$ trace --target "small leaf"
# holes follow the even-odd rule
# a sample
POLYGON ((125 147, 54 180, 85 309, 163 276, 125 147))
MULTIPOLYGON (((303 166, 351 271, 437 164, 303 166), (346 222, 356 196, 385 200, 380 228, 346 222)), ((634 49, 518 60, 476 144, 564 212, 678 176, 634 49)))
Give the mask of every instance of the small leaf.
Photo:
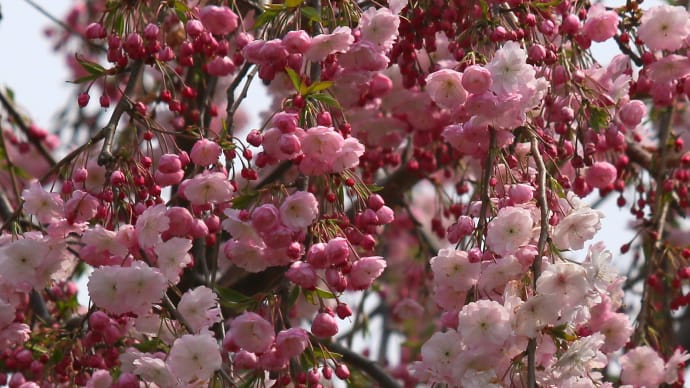
POLYGON ((383 190, 384 187, 382 186, 380 186, 373 184, 369 185, 366 185, 367 188, 370 192, 375 193, 380 191, 383 190))
POLYGON ((308 7, 302 7, 301 6, 300 11, 304 17, 308 18, 310 21, 315 22, 321 22, 321 17, 320 12, 316 9, 312 7, 306 6, 308 7))
POLYGON ((221 303, 242 304, 246 304, 254 301, 249 297, 239 292, 232 289, 216 286, 215 290, 219 296, 219 300, 221 303))
POLYGON ((9 87, 6 87, 6 92, 8 99, 12 102, 14 102, 15 96, 14 90, 9 87))
POLYGON ((333 85, 333 81, 321 81, 314 83, 307 88, 306 95, 319 92, 325 90, 329 88, 333 85))
POLYGON ((322 103, 338 109, 340 108, 340 105, 338 101, 330 95, 325 93, 317 93, 307 96, 310 98, 318 101, 322 103))
POLYGON ((253 27, 255 29, 257 29, 269 23, 270 22, 279 14, 280 10, 275 10, 267 9, 261 14, 260 14, 255 23, 253 27))
POLYGON ((259 193, 247 193, 249 194, 244 194, 237 197, 233 198, 232 203, 232 209, 248 209, 257 198, 259 193))
POLYGON ((76 80, 72 81, 68 81, 66 82, 77 84, 79 84, 92 81, 101 77, 101 75, 89 75, 87 76, 81 77, 76 80))
POLYGON ((106 69, 97 63, 89 61, 83 57, 81 57, 77 54, 75 54, 75 57, 78 62, 89 74, 93 75, 97 75, 99 76, 105 73, 106 69))
POLYGON ((335 299, 336 297, 334 294, 329 291, 318 288, 317 287, 314 291, 318 296, 324 299, 335 299))
POLYGON ((120 12, 115 18, 113 28, 117 34, 118 35, 122 36, 124 33, 125 24, 123 15, 120 12))
POLYGON ((284 4, 285 4, 286 7, 291 8, 295 8, 302 4, 303 1, 301 0, 285 0, 284 4))
POLYGON ((288 308, 292 308, 296 302, 300 294, 300 287, 295 286, 291 291, 289 296, 288 299, 288 308))
POLYGON ((605 110, 593 107, 590 107, 590 124, 595 130, 599 130, 604 128, 608 125, 609 117, 608 113, 605 110))
POLYGON ((295 90, 299 92, 301 88, 302 84, 302 82, 300 76, 292 69, 286 66, 285 70, 295 89, 295 90))

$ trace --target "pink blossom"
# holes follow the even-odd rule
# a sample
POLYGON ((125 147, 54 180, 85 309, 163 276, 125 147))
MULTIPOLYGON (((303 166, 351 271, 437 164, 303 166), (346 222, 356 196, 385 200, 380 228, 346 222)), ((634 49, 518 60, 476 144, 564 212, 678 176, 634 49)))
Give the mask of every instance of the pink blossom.
POLYGON ((341 66, 349 71, 379 71, 385 69, 388 65, 389 59, 376 44, 366 40, 362 40, 353 44, 348 51, 340 56, 339 63, 341 66))
POLYGON ((184 195, 193 205, 214 204, 229 202, 232 198, 233 189, 225 174, 218 172, 200 174, 190 180, 186 180, 186 184, 184 187, 184 195))
POLYGON ((206 68, 208 73, 213 76, 220 77, 228 75, 235 71, 236 67, 232 59, 226 56, 218 56, 209 61, 206 68))
POLYGON ((133 373, 139 376, 144 382, 153 383, 161 387, 168 387, 180 386, 179 382, 172 372, 170 368, 165 361, 159 358, 146 356, 142 356, 132 362, 134 367, 133 373))
POLYGON ((666 363, 665 368, 665 377, 664 382, 667 384, 672 384, 676 382, 679 378, 679 372, 683 372, 685 364, 690 358, 690 354, 683 350, 677 348, 666 363))
POLYGON ((622 369, 621 374, 621 382, 624 384, 630 384, 638 387, 642 386, 653 387, 657 386, 664 381, 664 363, 661 357, 650 346, 639 346, 629 351, 621 357, 619 361, 622 369))
POLYGON ((361 258, 354 263, 349 274, 349 286, 356 290, 363 290, 371 286, 372 282, 380 276, 386 267, 386 262, 381 256, 373 256, 369 257, 365 257, 361 258))
POLYGON ((154 250, 156 257, 156 263, 161 272, 170 283, 177 284, 180 280, 180 275, 182 271, 192 260, 188 252, 192 247, 192 241, 186 238, 174 237, 164 242, 160 242, 154 246, 154 250))
POLYGON ((85 230, 82 236, 82 241, 85 245, 81 248, 80 253, 81 258, 91 265, 94 266, 120 264, 129 253, 127 246, 123 245, 117 238, 117 233, 114 231, 110 231, 104 228, 100 225, 95 225, 95 227, 85 230))
POLYGON ((381 8, 369 7, 366 11, 361 14, 358 26, 363 40, 371 42, 384 49, 390 49, 398 35, 398 29, 400 22, 399 17, 386 8, 381 8))
POLYGON ((94 372, 87 383, 86 388, 110 388, 112 384, 112 377, 109 371, 101 369, 94 372))
POLYGON ((312 323, 311 327, 311 331, 316 337, 321 338, 329 338, 333 336, 338 333, 338 326, 336 322, 332 312, 328 311, 329 312, 321 312, 317 314, 312 323))
POLYGON ((311 38, 309 34, 303 30, 296 30, 292 31, 288 31, 282 39, 283 46, 291 53, 295 53, 304 54, 309 48, 311 44, 311 38))
POLYGON ((99 202, 95 197, 88 193, 76 189, 72 194, 71 198, 65 203, 64 209, 67 220, 72 223, 78 223, 87 221, 91 219, 96 215, 99 202))
POLYGON ((690 74, 690 60, 688 57, 675 54, 667 55, 648 66, 650 79, 656 83, 663 84, 667 84, 685 77, 690 74))
POLYGON ((646 115, 647 111, 646 107, 642 101, 638 100, 631 100, 622 107, 619 112, 619 118, 624 125, 629 128, 634 128, 639 125, 643 117, 646 115))
POLYGON ((559 296, 555 295, 547 295, 539 294, 529 298, 518 307, 515 318, 516 327, 515 330, 517 334, 526 336, 531 338, 535 338, 540 330, 548 325, 555 323, 559 317, 559 311, 561 307, 559 304, 559 296))
POLYGON ((222 152, 221 147, 217 143, 207 139, 201 139, 196 142, 192 148, 190 155, 192 162, 200 166, 206 166, 215 164, 220 156, 222 152))
POLYGON ((343 52, 347 51, 354 40, 349 27, 340 26, 334 29, 333 33, 329 34, 321 34, 312 38, 311 45, 304 55, 309 61, 316 62, 322 61, 330 54, 338 52, 343 52))
POLYGON ((530 66, 526 64, 527 55, 517 42, 510 41, 505 43, 503 47, 496 52, 491 62, 485 66, 491 72, 493 83, 491 89, 498 94, 506 94, 519 92, 523 86, 528 84, 534 80, 535 70, 530 66))
POLYGON ((552 238, 555 246, 560 249, 583 249, 585 241, 592 239, 598 230, 602 228, 600 219, 603 217, 603 213, 587 207, 573 209, 567 216, 559 221, 554 230, 552 238))
POLYGON ((605 321, 592 329, 602 333, 606 337, 605 342, 601 349, 605 353, 611 353, 618 350, 627 344, 633 332, 633 328, 629 319, 624 313, 614 313, 609 315, 605 321))
POLYGON ((29 214, 35 215, 40 223, 50 223, 55 219, 63 217, 63 201, 57 193, 50 193, 45 191, 39 182, 34 180, 30 182, 28 187, 22 191, 22 198, 24 201, 24 210, 29 214))
POLYGON ((284 225, 295 230, 299 230, 309 226, 314 222, 318 215, 319 210, 317 201, 313 194, 305 191, 297 191, 285 198, 280 208, 281 219, 284 225))
POLYGON ((594 164, 586 170, 585 177, 586 181, 591 187, 603 189, 614 183, 617 176, 617 170, 615 166, 605 161, 604 161, 594 163, 594 164))
POLYGON ((316 273, 313 267, 309 263, 300 261, 297 261, 292 264, 284 276, 288 279, 299 286, 303 288, 311 290, 315 289, 317 284, 318 278, 316 273))
POLYGON ((53 273, 59 270, 62 261, 62 257, 51 253, 51 247, 47 241, 34 238, 23 238, 12 242, 0 247, 0 275, 3 281, 25 292, 33 288, 40 289, 47 285, 53 273))
POLYGON ((169 228, 169 219, 166 215, 166 208, 164 204, 160 204, 148 208, 138 217, 135 225, 135 229, 139 246, 145 248, 151 247, 157 244, 160 240, 160 235, 169 228))
POLYGON ((269 267, 270 265, 266 256, 266 246, 261 242, 253 240, 229 240, 223 247, 224 254, 227 259, 237 266, 249 272, 255 273, 260 272, 269 267))
POLYGON ((274 342, 275 334, 274 328, 272 324, 258 314, 251 312, 245 312, 232 320, 230 324, 231 335, 236 344, 245 350, 256 353, 262 353, 268 350, 274 342))
POLYGON ((583 27, 583 34, 595 42, 602 42, 614 36, 618 29, 618 14, 614 11, 607 11, 602 3, 598 3, 589 8, 588 15, 583 27))
POLYGON ((462 338, 455 330, 451 329, 444 332, 436 332, 422 346, 421 351, 422 361, 413 367, 417 376, 421 373, 428 374, 427 379, 431 382, 443 383, 453 385, 457 384, 461 381, 465 368, 461 368, 462 360, 462 356, 465 351, 459 344, 462 343, 462 338))
POLYGON ((494 252, 500 255, 505 255, 514 254, 519 248, 528 244, 532 237, 533 220, 530 212, 526 209, 515 207, 506 207, 501 209, 496 217, 488 224, 487 239, 486 241, 489 248, 494 252))
POLYGON ((175 376, 186 382, 190 382, 194 380, 206 381, 210 379, 215 371, 221 368, 222 362, 219 346, 211 334, 207 334, 191 335, 187 334, 175 340, 170 350, 166 363, 175 376))
POLYGON ((467 252, 453 249, 440 249, 437 256, 433 257, 430 261, 431 268, 434 275, 434 284, 443 287, 449 287, 457 291, 466 291, 476 284, 481 268, 480 263, 470 263, 467 252))
POLYGON ((433 101, 440 107, 451 110, 457 109, 464 103, 467 96, 467 92, 463 86, 462 81, 463 74, 459 72, 449 69, 442 69, 429 74, 426 78, 426 90, 433 101))
POLYGON ((209 288, 204 286, 200 286, 189 290, 183 294, 178 305, 178 311, 185 319, 194 333, 199 333, 209 328, 214 324, 220 321, 220 312, 218 306, 218 296, 209 288))
POLYGON ((575 306, 583 302, 586 295, 590 288, 586 276, 586 272, 583 267, 577 264, 568 262, 550 264, 540 276, 537 281, 537 292, 541 294, 550 295, 558 295, 561 301, 561 306, 566 307, 570 307, 575 306))
POLYGON ((238 16, 229 8, 225 6, 219 6, 209 5, 202 8, 199 13, 199 17, 205 28, 215 35, 224 35, 233 32, 238 26, 238 16))
POLYGON ((466 305, 459 313, 459 318, 458 331, 462 336, 464 343, 471 347, 494 346, 500 347, 508 339, 512 332, 510 320, 510 314, 506 308, 498 302, 486 300, 480 300, 466 305))
POLYGON ((258 367, 258 360, 256 354, 242 349, 235 353, 233 361, 234 366, 239 369, 254 369, 258 367))
POLYGON ((114 314, 122 314, 131 312, 137 314, 145 313, 151 308, 153 304, 161 300, 168 285, 166 279, 156 268, 152 268, 139 260, 130 267, 108 266, 97 268, 91 274, 87 285, 91 299, 95 305, 114 314))
POLYGON ((278 333, 275 340, 276 345, 276 349, 279 355, 286 359, 296 357, 303 353, 309 343, 309 339, 307 331, 301 328, 292 328, 283 330, 278 333))
POLYGON ((462 85, 468 92, 476 94, 481 94, 489 90, 492 84, 491 72, 482 66, 476 65, 471 65, 464 70, 462 77, 462 85))
POLYGON ((639 38, 652 50, 676 50, 682 47, 686 38, 690 35, 690 16, 685 8, 681 6, 673 6, 663 4, 651 8, 643 13, 640 25, 637 31, 639 38))
POLYGON ((301 148, 306 157, 310 157, 330 164, 330 161, 343 146, 345 141, 341 135, 330 127, 318 126, 316 127, 309 128, 301 139, 301 148))

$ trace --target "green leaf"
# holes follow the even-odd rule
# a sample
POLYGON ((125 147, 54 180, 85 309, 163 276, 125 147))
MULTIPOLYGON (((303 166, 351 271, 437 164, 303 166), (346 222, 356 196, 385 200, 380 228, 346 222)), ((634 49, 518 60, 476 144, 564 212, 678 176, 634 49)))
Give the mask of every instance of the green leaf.
POLYGON ((295 89, 295 90, 299 92, 302 86, 302 81, 299 75, 292 69, 286 66, 285 70, 295 89))
POLYGON ((15 94, 12 88, 6 86, 5 88, 8 99, 12 102, 14 102, 15 96, 15 94))
POLYGON ((333 85, 333 81, 320 81, 314 83, 308 87, 305 94, 310 94, 319 92, 325 90, 329 88, 333 85))
POLYGON ((383 190, 384 187, 383 186, 379 186, 374 184, 369 184, 371 185, 366 185, 367 188, 370 192, 375 193, 380 191, 383 190))
POLYGON ((174 4, 174 9, 176 14, 180 20, 184 23, 187 21, 187 13, 189 12, 189 8, 184 2, 180 1, 176 1, 174 4))
POLYGON ((320 12, 316 9, 312 7, 306 6, 308 7, 302 7, 301 6, 300 11, 304 17, 308 18, 310 21, 315 22, 321 22, 321 17, 320 12))
POLYGON ((608 125, 609 119, 609 115, 605 110, 598 108, 594 107, 590 107, 590 124, 595 130, 599 130, 604 128, 608 125))
POLYGON ((125 24, 124 17, 122 13, 119 13, 115 18, 114 25, 113 23, 113 28, 117 34, 118 35, 122 36, 124 33, 125 24))
POLYGON ((232 209, 248 209, 257 199, 259 194, 255 192, 249 192, 251 193, 244 194, 237 197, 233 198, 232 203, 232 209))
POLYGON ((215 290, 219 296, 219 301, 224 304, 228 303, 231 304, 247 304, 253 302, 251 298, 235 290, 218 286, 215 289, 215 290))
POLYGON ((284 3, 285 6, 289 8, 295 8, 302 4, 303 0, 285 0, 284 3))
POLYGON ((267 9, 261 14, 259 16, 256 21, 254 26, 252 28, 257 29, 269 23, 270 22, 279 14, 280 10, 275 10, 267 9))
POLYGON ((300 292, 300 287, 295 286, 291 291, 289 296, 288 299, 288 308, 292 308, 296 302, 299 296, 300 292))
POLYGON ((336 297, 334 294, 329 291, 318 288, 317 288, 314 290, 315 294, 324 299, 335 299, 336 297))
POLYGON ((66 82, 77 84, 79 84, 92 81, 101 77, 101 75, 97 75, 93 74, 95 75, 90 75, 78 78, 77 80, 72 81, 68 81, 66 82))
POLYGON ((99 76, 105 73, 106 69, 97 63, 89 61, 83 57, 81 57, 77 54, 75 54, 75 57, 78 62, 89 74, 93 75, 97 75, 99 76))
POLYGON ((316 100, 326 105, 328 105, 332 107, 340 109, 340 105, 338 101, 330 95, 325 93, 316 93, 308 96, 308 98, 316 100))

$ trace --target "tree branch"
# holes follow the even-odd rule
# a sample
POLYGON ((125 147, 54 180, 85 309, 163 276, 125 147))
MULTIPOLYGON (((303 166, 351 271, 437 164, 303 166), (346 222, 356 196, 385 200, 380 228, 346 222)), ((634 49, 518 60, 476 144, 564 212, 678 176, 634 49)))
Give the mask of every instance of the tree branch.
POLYGON ((339 344, 332 342, 321 342, 327 349, 333 352, 341 354, 345 362, 355 367, 364 372, 376 381, 380 387, 387 388, 401 388, 401 386, 388 374, 373 361, 366 358, 339 344))

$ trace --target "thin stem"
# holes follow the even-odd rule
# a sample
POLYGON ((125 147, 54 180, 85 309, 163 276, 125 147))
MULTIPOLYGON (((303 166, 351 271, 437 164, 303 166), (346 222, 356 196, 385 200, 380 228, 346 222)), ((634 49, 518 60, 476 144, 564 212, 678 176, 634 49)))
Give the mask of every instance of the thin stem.
POLYGON ((39 152, 46 160, 53 167, 56 163, 52 156, 44 147, 40 140, 31 135, 29 131, 28 127, 21 116, 16 110, 11 102, 7 98, 1 90, 0 93, 0 101, 19 128, 24 134, 29 141, 36 147, 39 152))
MULTIPOLYGON (((533 279, 533 290, 536 294, 537 281, 541 273, 541 262, 548 238, 548 214, 549 210, 547 201, 546 186, 546 177, 547 173, 545 164, 538 147, 538 141, 536 136, 533 136, 531 142, 531 152, 537 166, 538 176, 538 190, 537 199, 540 210, 540 233, 537 248, 537 253, 532 264, 533 279)), ((536 338, 531 338, 528 343, 527 351, 528 363, 528 388, 536 388, 536 338)))
POLYGON ((357 368, 365 373, 375 380, 381 388, 400 388, 401 386, 387 373, 374 362, 347 348, 339 344, 332 342, 322 342, 323 345, 330 351, 341 354, 343 361, 357 368))
POLYGON ((110 163, 113 159, 112 146, 118 124, 123 113, 131 108, 130 96, 133 92, 143 71, 144 67, 143 61, 136 61, 132 66, 130 79, 128 81, 123 95, 116 106, 112 115, 106 126, 103 128, 105 140, 100 154, 98 158, 98 164, 102 166, 110 163))

